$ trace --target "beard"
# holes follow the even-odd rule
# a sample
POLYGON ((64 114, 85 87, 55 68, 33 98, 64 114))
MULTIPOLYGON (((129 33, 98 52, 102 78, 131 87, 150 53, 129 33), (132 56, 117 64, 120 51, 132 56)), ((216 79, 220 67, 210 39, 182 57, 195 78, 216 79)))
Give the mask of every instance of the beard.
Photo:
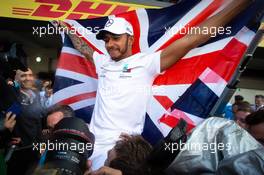
POLYGON ((124 47, 122 48, 121 48, 117 46, 113 46, 109 48, 107 48, 107 52, 108 52, 112 60, 116 61, 120 61, 120 60, 125 58, 127 57, 128 45, 128 38, 127 36, 124 47))

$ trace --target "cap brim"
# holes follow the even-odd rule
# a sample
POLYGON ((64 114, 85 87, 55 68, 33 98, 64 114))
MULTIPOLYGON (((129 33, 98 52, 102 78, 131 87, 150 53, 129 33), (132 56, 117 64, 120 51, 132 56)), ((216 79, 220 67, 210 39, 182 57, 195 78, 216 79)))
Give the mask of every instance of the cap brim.
POLYGON ((124 33, 113 32, 111 31, 106 30, 102 29, 104 30, 100 30, 96 36, 96 39, 101 40, 103 40, 106 34, 109 33, 107 34, 117 35, 126 34, 124 33))
POLYGON ((105 34, 109 31, 104 30, 100 30, 98 34, 96 35, 96 39, 101 40, 105 37, 105 34))

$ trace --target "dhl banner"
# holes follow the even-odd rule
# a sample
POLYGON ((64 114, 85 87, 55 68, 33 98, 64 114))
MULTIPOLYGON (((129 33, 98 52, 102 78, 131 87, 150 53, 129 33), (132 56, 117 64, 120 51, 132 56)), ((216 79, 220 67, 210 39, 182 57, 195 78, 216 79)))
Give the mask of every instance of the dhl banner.
POLYGON ((140 8, 157 8, 159 7, 141 5, 137 4, 116 2, 117 1, 101 0, 2 0, 1 4, 0 17, 20 18, 25 19, 40 20, 44 20, 48 21, 56 19, 61 19, 59 20, 68 19, 84 19, 105 16, 111 15, 133 10, 140 8))
MULTIPOLYGON (((124 3, 115 1, 103 0, 2 0, 0 10, 0 17, 19 18, 26 19, 39 20, 50 21, 56 19, 61 19, 59 20, 68 19, 83 19, 99 17, 111 15, 133 10, 140 8, 161 8, 156 6, 151 6, 129 3, 124 3)), ((259 45, 260 47, 264 47, 264 36, 262 41, 259 45)), ((264 29, 264 23, 262 23, 262 29, 264 29)))

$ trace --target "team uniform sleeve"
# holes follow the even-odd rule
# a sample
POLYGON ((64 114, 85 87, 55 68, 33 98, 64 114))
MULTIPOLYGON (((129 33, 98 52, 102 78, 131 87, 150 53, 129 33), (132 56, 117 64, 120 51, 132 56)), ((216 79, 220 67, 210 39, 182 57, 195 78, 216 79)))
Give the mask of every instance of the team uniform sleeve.
POLYGON ((159 51, 157 52, 145 55, 143 59, 144 59, 144 65, 148 72, 151 76, 155 76, 161 73, 160 63, 160 59, 161 51, 159 51))

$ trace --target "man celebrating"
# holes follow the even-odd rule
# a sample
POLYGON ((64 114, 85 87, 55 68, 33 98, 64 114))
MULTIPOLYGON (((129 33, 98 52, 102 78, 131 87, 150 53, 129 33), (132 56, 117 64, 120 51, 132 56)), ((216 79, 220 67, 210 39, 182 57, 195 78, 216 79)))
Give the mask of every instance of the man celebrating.
MULTIPOLYGON (((132 46, 134 41, 133 32, 133 28, 129 22, 122 18, 117 17, 108 20, 104 28, 97 34, 96 38, 105 42, 106 49, 109 55, 100 54, 87 45, 82 39, 75 35, 69 34, 75 48, 81 52, 84 56, 95 64, 97 75, 98 73, 98 86, 96 100, 93 114, 90 125, 90 129, 96 136, 94 153, 92 157, 93 163, 93 170, 101 167, 105 159, 107 151, 112 148, 122 132, 130 134, 141 134, 143 130, 146 110, 151 94, 151 88, 154 78, 163 71, 175 64, 178 60, 184 56, 192 49, 197 47, 210 39, 213 33, 205 34, 192 32, 174 42, 163 50, 150 54, 142 53, 132 54, 132 46)), ((225 25, 247 6, 251 0, 234 0, 223 10, 210 18, 198 26, 201 28, 217 28, 225 25)), ((61 26, 66 26, 61 21, 61 26)))

